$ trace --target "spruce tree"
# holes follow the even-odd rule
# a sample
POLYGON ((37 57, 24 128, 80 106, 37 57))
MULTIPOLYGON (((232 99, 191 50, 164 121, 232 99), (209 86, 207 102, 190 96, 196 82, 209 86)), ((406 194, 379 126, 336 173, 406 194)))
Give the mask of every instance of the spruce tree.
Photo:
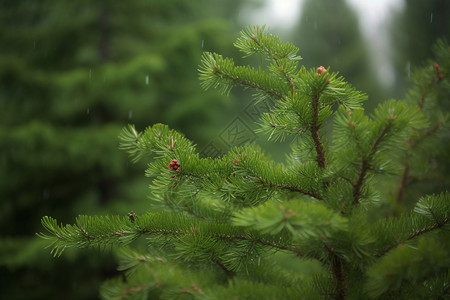
MULTIPOLYGON (((46 216, 41 220, 46 232, 38 235, 50 241, 53 255, 60 256, 67 247, 100 247, 121 246, 119 270, 125 271, 126 280, 121 277, 109 280, 100 288, 103 299, 435 299, 443 299, 449 295, 450 242, 449 229, 450 200, 448 192, 424 195, 410 209, 395 216, 387 214, 384 207, 392 202, 392 196, 384 181, 399 182, 406 152, 411 159, 417 148, 410 146, 444 130, 447 117, 442 113, 435 130, 436 115, 430 118, 418 104, 391 100, 379 105, 370 116, 364 113, 362 105, 366 97, 328 67, 319 66, 311 69, 299 66, 300 57, 296 47, 267 32, 264 27, 253 26, 242 31, 235 44, 246 56, 258 54, 267 58, 266 68, 235 65, 233 60, 214 53, 204 52, 199 70, 203 89, 215 88, 226 94, 237 85, 253 91, 255 101, 275 101, 270 111, 261 115, 259 132, 274 141, 292 138, 291 152, 283 163, 275 163, 258 145, 252 144, 230 149, 228 153, 218 158, 200 158, 194 143, 178 132, 162 124, 156 124, 139 133, 132 124, 122 130, 120 148, 126 151, 134 162, 152 157, 145 173, 150 179, 149 211, 121 216, 79 216, 74 225, 59 225, 56 219, 46 216), (142 236, 148 241, 145 249, 135 245, 142 236)), ((449 46, 443 41, 438 48, 440 55, 435 67, 419 70, 434 80, 449 98, 449 46)))

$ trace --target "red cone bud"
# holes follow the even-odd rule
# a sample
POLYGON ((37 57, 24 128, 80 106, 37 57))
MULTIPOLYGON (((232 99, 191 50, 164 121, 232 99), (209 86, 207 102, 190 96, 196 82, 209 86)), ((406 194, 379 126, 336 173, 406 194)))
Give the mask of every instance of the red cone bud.
POLYGON ((317 68, 317 72, 320 74, 328 71, 322 66, 321 66, 317 68))
POLYGON ((169 163, 168 168, 175 170, 176 170, 179 172, 179 170, 177 170, 180 167, 180 165, 176 159, 173 160, 169 163))
POLYGON ((439 64, 435 62, 434 65, 434 67, 438 73, 440 72, 440 68, 439 64))

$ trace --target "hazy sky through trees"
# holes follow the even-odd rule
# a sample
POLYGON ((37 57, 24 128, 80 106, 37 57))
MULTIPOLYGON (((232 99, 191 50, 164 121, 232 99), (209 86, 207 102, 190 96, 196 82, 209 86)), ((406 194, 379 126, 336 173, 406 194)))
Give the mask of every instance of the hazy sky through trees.
MULTIPOLYGON (((404 0, 346 0, 355 10, 358 15, 363 34, 367 41, 371 50, 372 62, 377 66, 377 72, 381 83, 388 88, 394 80, 394 73, 389 55, 390 51, 389 43, 388 28, 389 19, 392 15, 392 13, 404 8, 404 0)), ((302 5, 305 0, 266 0, 266 5, 260 9, 253 12, 251 16, 247 16, 246 22, 253 24, 266 24, 275 29, 284 30, 289 30, 297 22, 302 10, 302 5)))

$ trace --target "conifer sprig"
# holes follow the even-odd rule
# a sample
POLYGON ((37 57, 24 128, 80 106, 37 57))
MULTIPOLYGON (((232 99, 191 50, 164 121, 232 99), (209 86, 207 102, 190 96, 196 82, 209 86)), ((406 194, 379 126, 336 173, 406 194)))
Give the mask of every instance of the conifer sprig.
POLYGON ((283 86, 279 84, 282 82, 270 76, 264 71, 260 69, 257 70, 247 66, 235 66, 233 60, 229 58, 224 58, 220 55, 213 53, 205 52, 202 56, 202 64, 199 69, 200 78, 202 87, 206 90, 210 88, 217 88, 221 93, 228 94, 234 85, 239 85, 245 88, 250 88, 261 92, 270 97, 279 99, 283 97, 283 86))
POLYGON ((447 192, 442 194, 423 197, 416 205, 413 211, 398 218, 382 219, 371 228, 373 236, 377 236, 378 247, 379 251, 376 256, 381 257, 399 245, 429 232, 440 229, 447 230, 450 228, 450 194, 447 192))
POLYGON ((407 93, 405 102, 415 106, 424 114, 429 121, 428 126, 414 130, 407 143, 407 148, 404 153, 402 174, 397 189, 396 200, 397 204, 401 205, 403 201, 404 193, 411 176, 411 163, 414 159, 415 153, 419 153, 425 141, 430 145, 437 143, 439 134, 448 129, 448 122, 450 118, 450 114, 442 109, 436 109, 441 101, 446 98, 450 90, 448 83, 448 71, 450 67, 450 57, 448 49, 449 46, 445 40, 441 40, 436 43, 434 49, 436 60, 434 61, 429 60, 425 66, 414 72, 412 78, 413 86, 407 93))
POLYGON ((280 250, 287 250, 293 252, 297 255, 301 255, 301 250, 290 244, 289 236, 274 236, 261 234, 253 230, 248 230, 244 232, 236 227, 229 224, 225 224, 205 222, 182 214, 152 213, 147 213, 136 218, 132 223, 128 217, 115 216, 111 217, 101 217, 79 216, 74 225, 58 225, 56 220, 50 217, 44 217, 41 222, 47 233, 39 233, 38 236, 51 241, 52 253, 56 256, 60 256, 66 248, 71 247, 83 248, 92 247, 102 247, 114 245, 125 246, 141 236, 153 236, 157 238, 165 237, 169 240, 180 242, 183 237, 197 237, 199 243, 212 239, 235 243, 242 241, 250 242, 280 250))
MULTIPOLYGON (((196 299, 227 299, 248 296, 264 299, 311 299, 328 298, 339 299, 443 297, 448 294, 450 196, 448 192, 421 197, 412 210, 394 217, 385 217, 379 203, 389 208, 389 192, 380 187, 383 176, 397 176, 401 175, 401 190, 405 189, 409 175, 408 168, 418 150, 444 128, 446 119, 432 109, 438 97, 433 94, 435 89, 441 89, 439 95, 448 95, 447 68, 441 67, 450 62, 450 53, 445 64, 435 64, 430 72, 423 75, 431 84, 423 86, 421 80, 411 94, 417 101, 409 104, 392 100, 379 105, 369 116, 360 106, 367 96, 356 90, 336 73, 322 66, 308 70, 299 66, 298 48, 266 32, 265 27, 253 26, 242 31, 235 45, 247 56, 255 54, 265 55, 269 63, 265 69, 246 66, 236 66, 232 60, 215 53, 203 53, 199 74, 204 89, 215 88, 228 94, 235 85, 254 90, 256 101, 275 100, 273 107, 261 116, 259 132, 267 134, 270 140, 282 140, 293 136, 292 150, 285 163, 276 163, 255 144, 232 148, 223 156, 216 158, 200 158, 195 145, 181 134, 165 125, 157 124, 139 132, 131 125, 122 131, 120 148, 128 153, 133 161, 152 157, 145 174, 151 178, 149 202, 152 212, 138 215, 105 217, 80 216, 73 225, 59 225, 55 219, 46 216, 41 221, 47 233, 38 235, 51 241, 52 253, 59 256, 66 247, 87 247, 126 246, 139 237, 147 238, 149 254, 140 254, 127 247, 120 269, 126 271, 127 281, 117 280, 105 283, 101 293, 107 299, 158 296, 165 298, 188 297, 196 299), (316 270, 308 276, 302 273, 308 263, 314 263, 316 270), (334 123, 332 133, 324 132, 330 120, 334 123)), ((441 44, 440 51, 450 51, 441 44)))
POLYGON ((237 40, 234 45, 248 56, 258 53, 266 55, 271 62, 270 71, 275 74, 279 74, 281 78, 285 79, 287 84, 290 86, 292 95, 295 95, 296 89, 294 81, 294 77, 297 70, 298 61, 302 59, 297 54, 299 49, 290 43, 282 43, 279 37, 270 34, 265 31, 265 26, 260 27, 258 26, 253 26, 247 28, 241 32, 240 36, 237 40))

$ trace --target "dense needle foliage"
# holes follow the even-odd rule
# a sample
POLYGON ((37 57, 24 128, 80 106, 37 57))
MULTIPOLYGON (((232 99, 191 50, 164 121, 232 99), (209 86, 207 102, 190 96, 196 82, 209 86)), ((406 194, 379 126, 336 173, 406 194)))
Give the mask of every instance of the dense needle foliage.
POLYGON ((121 146, 134 161, 151 158, 146 174, 150 179, 149 212, 124 216, 79 216, 74 225, 59 225, 52 217, 44 217, 41 222, 48 233, 39 235, 50 241, 53 255, 61 255, 66 247, 104 247, 114 245, 121 246, 120 270, 126 271, 126 281, 119 278, 108 281, 100 288, 103 299, 438 299, 449 295, 450 239, 449 230, 450 196, 446 191, 427 195, 407 194, 411 177, 420 168, 427 174, 434 171, 432 157, 423 159, 425 144, 435 144, 435 154, 445 146, 445 137, 438 143, 433 142, 433 137, 446 135, 447 114, 436 110, 439 101, 448 101, 450 56, 449 46, 444 42, 437 43, 436 50, 439 60, 418 71, 425 79, 417 81, 406 102, 391 100, 381 104, 368 116, 362 108, 366 95, 358 91, 327 66, 308 69, 298 66, 301 58, 296 47, 268 33, 264 27, 253 26, 242 31, 235 44, 246 56, 257 54, 268 58, 265 67, 236 66, 232 60, 215 53, 204 52, 199 70, 203 89, 215 88, 226 94, 236 85, 252 90, 255 100, 275 102, 270 112, 261 115, 259 131, 273 141, 292 139, 292 150, 283 163, 276 163, 255 144, 230 149, 228 153, 218 158, 200 158, 195 145, 180 133, 161 124, 154 125, 139 133, 131 124, 120 134, 121 146), (136 249, 131 243, 144 235, 148 242, 146 249, 136 249), (402 206, 406 194, 413 209, 402 206))

